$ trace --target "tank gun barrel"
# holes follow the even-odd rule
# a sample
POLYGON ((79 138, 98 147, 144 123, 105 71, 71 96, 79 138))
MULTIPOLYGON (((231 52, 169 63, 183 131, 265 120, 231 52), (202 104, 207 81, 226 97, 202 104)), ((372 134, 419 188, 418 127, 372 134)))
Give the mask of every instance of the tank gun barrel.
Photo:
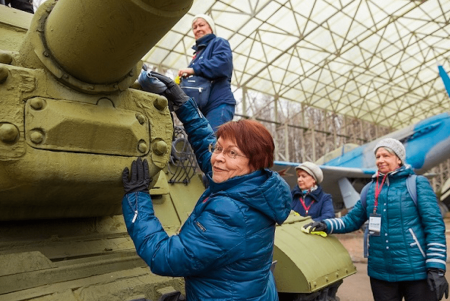
MULTIPOLYGON (((172 0, 162 1, 138 0, 116 0, 100 1, 82 0, 76 1, 60 0, 56 2, 45 3, 37 13, 40 17, 34 19, 30 32, 30 36, 38 34, 39 38, 29 38, 35 53, 43 64, 60 80, 73 87, 93 93, 98 92, 113 92, 118 89, 123 90, 128 88, 135 79, 137 75, 136 65, 140 60, 173 26, 189 9, 192 4, 192 0, 176 1, 172 0)), ((28 57, 30 48, 25 45, 22 49, 21 55, 28 57)), ((28 58, 24 58, 24 64, 26 64, 28 58)))

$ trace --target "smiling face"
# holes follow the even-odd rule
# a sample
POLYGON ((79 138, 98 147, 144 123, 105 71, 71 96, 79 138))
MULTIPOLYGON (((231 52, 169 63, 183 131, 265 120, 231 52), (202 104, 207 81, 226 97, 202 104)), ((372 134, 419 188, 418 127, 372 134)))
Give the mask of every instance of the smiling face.
POLYGON ((229 179, 234 177, 251 173, 252 171, 249 165, 249 160, 237 146, 233 140, 227 139, 222 139, 221 137, 217 140, 216 147, 224 150, 221 152, 212 152, 211 162, 213 174, 212 178, 214 182, 219 183, 223 182, 229 179), (232 151, 237 155, 234 159, 224 154, 229 152, 232 151))
POLYGON ((378 169, 379 172, 385 174, 387 173, 395 170, 401 166, 401 160, 395 154, 388 151, 385 148, 381 147, 379 148, 378 148, 375 155, 376 157, 376 165, 378 169))
POLYGON ((193 33, 196 40, 208 34, 212 34, 212 30, 210 26, 205 20, 201 18, 198 18, 193 22, 192 27, 193 33))
POLYGON ((297 176, 298 186, 299 186, 301 190, 307 190, 313 187, 316 183, 316 182, 312 176, 310 175, 305 171, 301 169, 297 169, 297 176))

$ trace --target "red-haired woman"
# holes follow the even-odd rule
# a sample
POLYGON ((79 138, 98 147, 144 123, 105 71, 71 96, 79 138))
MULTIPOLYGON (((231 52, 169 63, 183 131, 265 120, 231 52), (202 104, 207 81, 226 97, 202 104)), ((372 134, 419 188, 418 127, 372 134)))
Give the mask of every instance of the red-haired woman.
POLYGON ((150 267, 153 273, 168 276, 185 276, 186 294, 187 300, 256 300, 273 301, 278 299, 273 276, 270 270, 273 252, 275 226, 284 222, 290 212, 290 188, 278 174, 269 170, 273 163, 274 145, 273 138, 264 126, 253 120, 230 121, 219 127, 216 136, 208 122, 198 109, 196 104, 170 79, 157 73, 152 73, 168 87, 164 94, 172 104, 178 117, 182 121, 201 168, 209 179, 210 185, 200 198, 192 213, 183 226, 179 234, 169 237, 154 214, 152 203, 148 190, 148 164, 139 160, 132 163, 132 173, 138 176, 128 179, 128 167, 124 171, 125 196, 122 203, 124 217, 128 231, 135 244, 138 253, 150 267))

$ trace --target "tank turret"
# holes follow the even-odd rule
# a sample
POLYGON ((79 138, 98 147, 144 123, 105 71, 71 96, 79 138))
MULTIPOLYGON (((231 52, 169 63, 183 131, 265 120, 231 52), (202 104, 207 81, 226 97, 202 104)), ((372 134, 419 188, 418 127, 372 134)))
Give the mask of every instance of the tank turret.
MULTIPOLYGON (((0 300, 37 300, 41 301, 72 300, 95 301, 174 300, 185 290, 182 279, 154 275, 137 255, 121 216, 122 170, 137 157, 146 158, 150 165, 151 191, 156 214, 169 234, 175 234, 186 219, 204 189, 193 155, 182 130, 174 127, 166 98, 132 88, 142 66, 141 58, 190 10, 193 0, 76 0, 48 0, 32 15, 0 4, 0 300)), ((310 219, 291 217, 285 226, 278 227, 274 257, 277 262, 274 275, 283 300, 314 300, 311 296, 323 297, 333 287, 334 293, 343 278, 356 272, 346 251, 336 239, 326 240, 319 237, 308 237, 298 228, 310 219), (310 261, 321 261, 321 265, 309 265, 300 259, 297 253, 313 244, 316 255, 310 261), (330 249, 323 256, 317 255, 322 247, 330 249), (329 259, 337 254, 340 260, 329 259)))
MULTIPOLYGON (((1 84, 0 141, 0 207, 0 220, 18 220, 97 216, 120 214, 120 204, 117 198, 121 193, 121 169, 129 163, 131 158, 139 156, 146 157, 151 164, 151 173, 153 177, 168 164, 172 135, 172 123, 165 98, 129 88, 137 77, 141 67, 140 59, 190 8, 192 1, 73 1, 46 1, 39 9, 30 24, 30 28, 17 47, 18 51, 3 49, 1 72, 3 80, 1 84)), ((11 10, 3 6, 4 14, 11 10)))

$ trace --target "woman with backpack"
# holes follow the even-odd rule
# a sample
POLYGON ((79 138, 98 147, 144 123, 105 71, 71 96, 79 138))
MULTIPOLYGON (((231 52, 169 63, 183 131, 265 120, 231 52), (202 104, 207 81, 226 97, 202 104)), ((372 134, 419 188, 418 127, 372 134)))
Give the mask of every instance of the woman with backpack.
POLYGON ((365 222, 369 220, 368 269, 374 301, 403 301, 441 300, 444 295, 448 298, 448 283, 445 277, 446 263, 446 247, 445 226, 437 202, 436 196, 426 177, 416 176, 417 205, 407 188, 407 179, 415 173, 410 166, 405 164, 406 156, 404 145, 399 141, 392 138, 386 138, 378 142, 374 150, 378 170, 367 190, 365 205, 359 200, 354 207, 346 216, 308 224, 304 226, 304 232, 348 233, 360 229, 365 222))

